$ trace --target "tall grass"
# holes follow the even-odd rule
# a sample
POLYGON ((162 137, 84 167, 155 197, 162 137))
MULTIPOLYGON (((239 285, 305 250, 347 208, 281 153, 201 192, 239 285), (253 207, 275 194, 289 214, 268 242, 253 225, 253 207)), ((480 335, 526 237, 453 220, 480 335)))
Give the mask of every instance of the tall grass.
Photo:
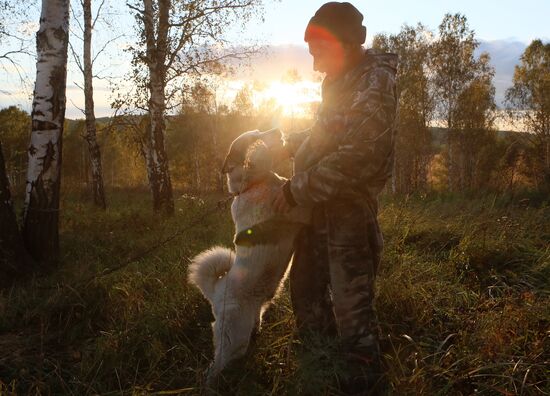
MULTIPOLYGON (((227 209, 207 217, 203 215, 216 203, 217 197, 178 197, 175 218, 156 218, 151 212, 147 194, 134 191, 113 193, 109 209, 102 213, 72 194, 64 198, 62 216, 62 262, 56 270, 0 292, 0 394, 198 394, 204 391, 203 376, 212 356, 210 307, 200 294, 185 281, 188 258, 215 244, 231 245, 233 226, 227 209), (201 224, 150 254, 110 274, 94 277, 156 244, 196 219, 202 219, 201 224)), ((550 393, 549 373, 550 355, 550 211, 547 201, 493 196, 477 197, 435 196, 384 200, 380 217, 386 240, 384 258, 377 283, 384 367, 391 395, 539 394, 550 393)), ((266 314, 262 330, 245 358, 233 365, 219 382, 218 393, 230 395, 339 395, 339 382, 347 376, 344 363, 339 359, 337 341, 323 338, 302 341, 297 335, 286 288, 266 314)))

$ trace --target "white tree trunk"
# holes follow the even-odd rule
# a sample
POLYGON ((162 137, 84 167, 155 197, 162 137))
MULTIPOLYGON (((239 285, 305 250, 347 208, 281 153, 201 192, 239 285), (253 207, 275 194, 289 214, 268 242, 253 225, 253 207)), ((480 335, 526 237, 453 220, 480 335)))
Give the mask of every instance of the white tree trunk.
POLYGON ((69 32, 69 0, 43 0, 39 31, 36 36, 37 46, 36 78, 32 114, 32 129, 28 154, 28 165, 24 217, 24 240, 31 255, 39 261, 48 262, 56 261, 59 253, 58 222, 62 137, 65 112, 65 101, 67 57, 67 51, 69 32))
POLYGON ((92 183, 93 197, 95 205, 103 209, 107 208, 106 207, 100 149, 96 137, 96 122, 94 109, 93 88, 93 77, 91 51, 92 29, 92 23, 91 0, 83 0, 84 28, 84 38, 83 61, 85 105, 86 127, 86 140, 88 144, 89 153, 92 177, 92 183))
POLYGON ((172 188, 164 142, 165 126, 164 114, 165 110, 165 64, 167 50, 168 28, 170 5, 170 0, 158 0, 158 18, 154 14, 153 0, 143 0, 144 8, 144 29, 146 42, 147 64, 149 72, 149 96, 148 107, 150 120, 148 133, 149 138, 147 162, 149 181, 153 196, 153 204, 155 211, 160 211, 171 215, 174 211, 172 188), (157 30, 154 23, 157 18, 158 22, 157 30))

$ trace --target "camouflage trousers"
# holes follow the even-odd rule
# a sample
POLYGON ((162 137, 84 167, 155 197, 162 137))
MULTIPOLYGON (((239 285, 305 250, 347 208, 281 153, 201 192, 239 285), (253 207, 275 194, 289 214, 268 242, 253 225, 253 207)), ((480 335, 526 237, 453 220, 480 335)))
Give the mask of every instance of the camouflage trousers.
POLYGON ((376 216, 376 209, 364 202, 343 199, 317 205, 313 211, 312 224, 302 230, 296 241, 295 251, 290 276, 291 298, 299 331, 333 334, 337 331, 344 348, 353 354, 379 359, 378 321, 374 305, 374 284, 383 246, 383 242, 376 216))

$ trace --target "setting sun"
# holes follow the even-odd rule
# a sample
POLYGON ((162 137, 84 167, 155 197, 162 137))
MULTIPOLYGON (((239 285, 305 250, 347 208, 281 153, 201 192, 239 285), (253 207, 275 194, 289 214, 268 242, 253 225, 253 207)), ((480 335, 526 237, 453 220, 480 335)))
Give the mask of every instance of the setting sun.
POLYGON ((311 105, 320 101, 320 83, 311 81, 299 81, 294 83, 277 81, 272 81, 262 90, 254 91, 254 106, 259 107, 263 104, 273 100, 277 106, 281 108, 283 115, 292 116, 304 116, 311 115, 311 105))

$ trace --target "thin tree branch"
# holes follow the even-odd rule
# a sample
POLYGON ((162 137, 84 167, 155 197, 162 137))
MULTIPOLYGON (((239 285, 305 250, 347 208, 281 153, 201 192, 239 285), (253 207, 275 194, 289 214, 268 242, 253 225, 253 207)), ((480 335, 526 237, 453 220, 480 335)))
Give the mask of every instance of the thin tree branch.
MULTIPOLYGON (((76 13, 73 6, 71 4, 70 9, 71 13, 74 21, 78 26, 82 34, 84 34, 84 28, 80 22, 79 18, 80 17, 76 15, 76 13)), ((82 7, 83 7, 82 1, 81 3, 82 7)))
POLYGON ((69 40, 69 48, 77 66, 82 73, 84 73, 84 68, 81 62, 81 60, 79 56, 75 50, 71 42, 69 40))
POLYGON ((129 3, 126 3, 127 7, 128 7, 132 10, 136 11, 138 14, 143 15, 145 14, 145 10, 142 10, 137 7, 134 6, 129 3))
POLYGON ((72 99, 70 99, 70 101, 73 106, 84 114, 86 114, 85 110, 76 105, 72 99))
POLYGON ((125 34, 122 34, 118 36, 111 39, 104 43, 104 44, 100 50, 95 54, 92 60, 92 66, 93 66, 96 60, 101 53, 105 51, 108 45, 121 38, 121 37, 125 37, 125 34))
POLYGON ((102 7, 104 6, 105 2, 105 0, 102 0, 98 8, 95 18, 93 19, 92 26, 91 26, 93 31, 94 27, 95 29, 95 25, 100 15, 102 7))

